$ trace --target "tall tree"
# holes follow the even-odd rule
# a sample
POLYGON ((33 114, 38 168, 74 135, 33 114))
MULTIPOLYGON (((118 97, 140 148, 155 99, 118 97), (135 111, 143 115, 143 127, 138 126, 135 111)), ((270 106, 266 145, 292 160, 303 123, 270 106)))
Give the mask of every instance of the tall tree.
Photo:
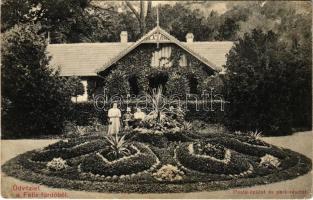
POLYGON ((59 74, 49 67, 49 58, 46 53, 46 42, 44 37, 38 33, 39 28, 35 26, 27 24, 28 25, 15 26, 11 29, 3 34, 1 50, 2 54, 1 77, 1 81, 2 97, 6 100, 6 104, 2 105, 8 107, 2 109, 7 111, 2 117, 3 121, 2 132, 6 134, 10 133, 25 136, 31 134, 47 134, 45 133, 55 134, 60 133, 64 121, 71 106, 71 90, 68 86, 66 80, 58 75, 59 74))
POLYGON ((284 134, 290 132, 292 128, 300 125, 310 126, 312 97, 311 96, 310 67, 311 62, 301 61, 298 58, 303 58, 303 54, 297 49, 290 49, 287 44, 279 40, 278 36, 272 32, 265 33, 260 30, 254 30, 249 34, 245 34, 243 38, 238 41, 229 53, 226 66, 227 71, 224 92, 227 100, 231 102, 227 111, 227 117, 226 124, 233 129, 250 130, 261 129, 264 134, 284 134))
POLYGON ((146 29, 148 21, 152 18, 151 17, 152 4, 151 0, 146 1, 140 0, 140 2, 139 9, 136 9, 134 5, 129 1, 125 1, 125 2, 128 7, 132 12, 135 16, 138 21, 140 30, 140 35, 144 35, 146 33, 147 29, 146 29))

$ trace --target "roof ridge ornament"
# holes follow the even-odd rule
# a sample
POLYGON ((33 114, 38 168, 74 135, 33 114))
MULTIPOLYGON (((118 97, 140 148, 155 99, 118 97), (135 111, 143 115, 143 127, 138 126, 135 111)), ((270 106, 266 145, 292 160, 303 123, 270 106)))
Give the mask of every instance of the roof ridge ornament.
MULTIPOLYGON (((157 29, 159 33, 159 5, 159 3, 157 6, 157 29)), ((160 37, 159 39, 160 34, 158 34, 156 41, 157 43, 157 49, 159 49, 159 41, 160 37)))
POLYGON ((157 27, 159 27, 159 3, 157 6, 157 27))

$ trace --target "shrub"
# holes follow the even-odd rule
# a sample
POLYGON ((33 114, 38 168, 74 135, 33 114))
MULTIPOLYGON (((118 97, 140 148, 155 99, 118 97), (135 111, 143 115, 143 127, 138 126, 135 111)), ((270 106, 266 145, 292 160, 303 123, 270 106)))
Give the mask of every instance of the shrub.
POLYGON ((159 135, 161 134, 139 133, 134 133, 134 137, 133 135, 132 140, 144 143, 148 143, 154 146, 161 147, 166 147, 168 142, 167 138, 163 136, 163 134, 159 135))
MULTIPOLYGON (((197 106, 194 102, 189 102, 187 105, 188 109, 186 112, 185 120, 189 121, 193 121, 196 120, 206 122, 204 123, 223 124, 224 122, 225 112, 220 110, 220 104, 219 102, 215 102, 213 105, 213 111, 208 110, 211 108, 203 108, 207 106, 199 101, 197 106)), ((229 106, 229 104, 228 104, 226 105, 225 106, 225 111, 229 106)))
MULTIPOLYGON (((44 148, 44 150, 55 149, 71 148, 78 145, 88 142, 93 141, 91 142, 95 142, 95 139, 99 139, 96 137, 76 137, 78 138, 64 139, 59 141, 55 143, 51 144, 44 148)), ((101 142, 101 140, 96 140, 97 142, 101 142)), ((102 142, 104 143, 103 140, 102 142)))
MULTIPOLYGON (((108 120, 107 113, 106 111, 99 111, 95 109, 94 102, 91 101, 87 102, 81 102, 73 104, 70 112, 70 116, 68 117, 68 121, 72 122, 76 125, 81 126, 86 126, 93 125, 93 123, 97 121, 101 124, 107 124, 108 120)), ((208 123, 223 123, 224 116, 224 112, 219 110, 219 103, 214 104, 215 111, 207 111, 203 109, 203 105, 201 104, 196 108, 195 103, 189 101, 188 105, 188 109, 185 115, 186 120, 192 122, 195 120, 202 121, 204 125, 208 123)), ((128 103, 128 105, 122 103, 121 110, 125 110, 127 106, 133 108, 137 106, 137 102, 133 101, 128 103)), ((151 105, 146 105, 145 103, 139 104, 138 105, 143 107, 151 105)), ((110 108, 106 104, 106 109, 110 108)))
POLYGON ((222 146, 217 144, 213 144, 215 145, 205 142, 198 142, 200 143, 195 143, 194 148, 196 154, 204 155, 208 155, 218 159, 224 159, 225 153, 225 148, 222 146))
POLYGON ((85 102, 77 103, 73 104, 70 114, 70 116, 68 120, 72 122, 76 125, 81 126, 86 126, 91 125, 96 121, 102 124, 106 124, 107 122, 107 112, 103 111, 100 111, 95 108, 94 103, 90 101, 91 102, 85 102))
POLYGON ((189 132, 183 131, 171 132, 173 131, 166 131, 164 134, 164 135, 167 139, 169 141, 180 141, 182 142, 191 141, 191 137, 190 139, 188 135, 189 132))
POLYGON ((166 164, 168 165, 163 165, 157 172, 153 173, 153 177, 160 181, 178 181, 183 179, 184 172, 180 171, 177 167, 170 164, 166 164))
POLYGON ((67 166, 66 161, 61 158, 53 158, 53 160, 49 162, 48 162, 46 166, 48 167, 48 169, 55 171, 59 171, 64 169, 68 167, 68 164, 67 166))
POLYGON ((215 74, 217 75, 207 77, 203 82, 203 89, 205 89, 207 91, 211 91, 212 88, 216 94, 221 94, 222 92, 223 84, 224 84, 223 80, 224 76, 223 74, 215 74))
POLYGON ((76 98, 76 104, 77 102, 77 98, 79 95, 83 95, 84 93, 84 87, 81 81, 81 79, 75 76, 72 76, 68 78, 67 82, 69 86, 71 89, 71 96, 76 98))
POLYGON ((190 89, 189 85, 188 80, 184 75, 173 72, 169 77, 169 79, 166 84, 166 92, 169 97, 173 97, 173 96, 181 98, 185 98, 186 94, 188 94, 190 93, 190 89))
POLYGON ((56 149, 69 148, 79 144, 80 143, 82 142, 80 140, 70 139, 72 140, 65 139, 63 140, 61 140, 55 143, 51 144, 44 148, 44 149, 48 150, 49 149, 56 149))
POLYGON ((115 69, 110 73, 106 79, 107 83, 106 85, 107 87, 108 96, 112 97, 113 96, 115 95, 124 96, 128 94, 129 94, 130 88, 128 80, 127 75, 124 69, 123 70, 115 69))

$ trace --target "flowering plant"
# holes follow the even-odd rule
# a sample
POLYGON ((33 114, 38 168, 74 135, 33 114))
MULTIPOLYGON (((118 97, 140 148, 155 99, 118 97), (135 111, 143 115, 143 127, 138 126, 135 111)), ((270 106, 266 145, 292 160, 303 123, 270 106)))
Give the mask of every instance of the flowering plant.
POLYGON ((259 165, 262 166, 269 168, 278 168, 280 164, 280 163, 279 159, 271 155, 267 154, 265 156, 261 157, 261 160, 259 165))
POLYGON ((171 181, 182 180, 184 173, 185 172, 180 171, 177 167, 170 164, 166 164, 168 165, 164 165, 155 173, 153 173, 154 178, 155 178, 160 181, 171 181))
POLYGON ((53 160, 52 160, 49 162, 48 162, 46 166, 48 167, 48 169, 56 171, 59 171, 64 169, 68 167, 68 164, 67 166, 66 161, 59 157, 60 158, 53 158, 53 160))

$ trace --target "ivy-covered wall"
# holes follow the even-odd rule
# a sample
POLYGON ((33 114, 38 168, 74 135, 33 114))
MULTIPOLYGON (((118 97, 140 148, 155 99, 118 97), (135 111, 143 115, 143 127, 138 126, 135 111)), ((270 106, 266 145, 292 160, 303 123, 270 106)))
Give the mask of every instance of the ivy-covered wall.
POLYGON ((191 55, 179 47, 174 44, 159 44, 159 49, 156 44, 142 44, 135 49, 108 69, 99 74, 103 77, 100 82, 96 84, 97 86, 104 85, 107 89, 108 96, 119 95, 127 95, 125 94, 137 95, 151 92, 152 88, 162 85, 166 95, 174 95, 183 96, 187 93, 192 92, 190 93, 200 94, 206 85, 206 79, 215 73, 213 70, 199 61, 191 55), (165 59, 172 64, 170 67, 167 65, 155 67, 151 65, 153 53, 165 47, 171 47, 171 52, 169 58, 161 57, 158 59, 165 59), (187 61, 187 66, 179 66, 183 55, 187 61))

